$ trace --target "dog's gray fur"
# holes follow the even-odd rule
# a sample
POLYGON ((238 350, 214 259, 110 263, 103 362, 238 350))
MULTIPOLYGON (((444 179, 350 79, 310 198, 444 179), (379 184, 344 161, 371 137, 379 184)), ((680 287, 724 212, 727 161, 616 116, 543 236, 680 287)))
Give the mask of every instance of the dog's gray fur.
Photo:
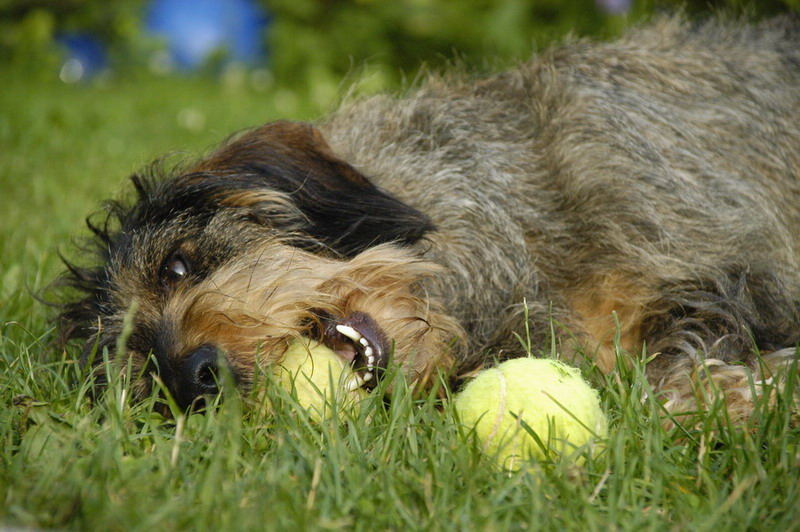
POLYGON ((408 98, 377 97, 342 108, 321 127, 334 152, 401 199, 431 216, 438 231, 418 247, 423 256, 446 267, 447 274, 434 278, 428 288, 467 329, 471 343, 462 360, 466 367, 482 362, 489 348, 513 344, 521 303, 526 300, 535 339, 544 344, 552 316, 580 335, 583 321, 600 317, 576 316, 574 303, 609 278, 623 305, 633 299, 639 333, 629 331, 658 355, 650 368, 654 382, 670 381, 674 373, 710 357, 731 364, 753 361, 754 346, 767 350, 794 346, 800 335, 800 35, 795 24, 777 21, 757 28, 717 21, 694 27, 680 18, 668 18, 607 44, 572 43, 543 54, 515 70, 477 82, 458 78, 434 79, 408 98))
POLYGON ((139 200, 132 208, 115 208, 120 231, 98 230, 106 264, 97 270, 72 270, 73 283, 89 294, 62 313, 67 335, 89 337, 89 345, 111 345, 130 300, 141 304, 129 351, 155 354, 180 388, 181 359, 204 345, 217 346, 245 382, 250 382, 266 340, 304 333, 304 324, 323 316, 370 315, 396 345, 398 361, 421 373, 450 364, 463 372, 521 351, 513 333, 521 333, 526 306, 535 347, 548 345, 553 321, 562 356, 584 353, 609 372, 616 364, 615 333, 628 356, 652 355, 647 374, 673 412, 694 409, 714 384, 723 389, 733 417, 746 417, 758 384, 791 359, 800 333, 800 35, 797 21, 785 19, 754 26, 718 20, 696 25, 674 16, 661 19, 612 43, 572 42, 545 52, 509 72, 478 80, 460 74, 432 77, 404 97, 378 96, 345 104, 316 128, 285 124, 267 125, 234 140, 177 177, 149 183, 138 180, 139 200), (186 279, 159 279, 157 266, 176 249, 199 265, 186 279), (327 219, 344 227, 340 239, 324 228, 327 219), (758 366, 756 350, 768 352, 766 368, 758 366), (329 247, 321 253, 303 237, 329 247), (191 195, 203 208, 185 203, 191 195), (252 296, 253 285, 267 296, 252 296), (430 277, 418 286, 423 269, 430 277))

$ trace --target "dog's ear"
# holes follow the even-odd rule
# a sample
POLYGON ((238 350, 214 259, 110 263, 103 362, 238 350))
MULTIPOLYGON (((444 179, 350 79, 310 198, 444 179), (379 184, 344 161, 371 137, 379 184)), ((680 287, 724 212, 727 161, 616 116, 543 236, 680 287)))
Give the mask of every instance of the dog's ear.
POLYGON ((414 244, 433 228, 431 220, 424 214, 376 187, 363 175, 349 164, 334 155, 319 130, 308 124, 282 121, 269 124, 249 132, 225 145, 194 168, 195 172, 239 176, 236 180, 253 194, 242 194, 242 190, 230 190, 229 200, 251 203, 262 190, 277 191, 289 197, 292 203, 303 215, 302 231, 342 255, 352 256, 374 245, 390 242, 414 244))

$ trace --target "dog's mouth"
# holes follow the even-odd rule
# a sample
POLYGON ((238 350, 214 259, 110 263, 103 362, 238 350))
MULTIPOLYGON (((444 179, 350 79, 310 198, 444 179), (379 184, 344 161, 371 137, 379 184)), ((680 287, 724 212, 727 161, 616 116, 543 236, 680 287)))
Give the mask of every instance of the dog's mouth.
POLYGON ((388 365, 390 350, 389 340, 383 330, 371 316, 362 312, 355 312, 345 317, 333 317, 329 315, 320 316, 322 324, 320 334, 322 342, 334 351, 351 365, 355 374, 355 384, 359 387, 374 387, 388 365))

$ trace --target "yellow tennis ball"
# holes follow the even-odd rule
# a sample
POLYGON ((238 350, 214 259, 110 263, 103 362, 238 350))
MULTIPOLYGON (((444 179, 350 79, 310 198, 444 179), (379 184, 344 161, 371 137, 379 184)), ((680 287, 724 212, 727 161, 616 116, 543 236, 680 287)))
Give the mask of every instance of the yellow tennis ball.
POLYGON ((579 447, 607 436, 607 419, 601 408, 598 394, 581 378, 579 370, 552 359, 519 358, 510 360, 481 372, 455 397, 454 406, 462 423, 475 430, 486 452, 495 457, 502 466, 508 469, 517 469, 521 461, 533 458, 540 459, 550 456, 568 456, 579 447), (539 441, 529 434, 533 430, 539 441))
POLYGON ((342 408, 351 408, 357 405, 358 400, 365 397, 366 392, 356 385, 354 374, 349 364, 332 350, 324 345, 312 340, 302 338, 292 342, 284 354, 281 362, 277 365, 275 370, 278 381, 286 390, 294 394, 299 404, 308 410, 313 419, 320 420, 331 415, 333 407, 342 408))

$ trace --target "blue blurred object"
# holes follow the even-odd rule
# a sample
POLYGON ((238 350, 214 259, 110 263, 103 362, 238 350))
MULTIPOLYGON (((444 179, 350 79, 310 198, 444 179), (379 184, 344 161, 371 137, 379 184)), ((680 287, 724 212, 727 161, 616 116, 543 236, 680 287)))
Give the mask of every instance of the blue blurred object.
POLYGON ((146 28, 152 33, 165 38, 172 61, 178 67, 184 69, 193 69, 199 67, 214 53, 223 49, 227 59, 255 65, 265 57, 264 33, 268 20, 266 12, 253 0, 153 0, 148 7, 145 17, 146 28))
POLYGON ((106 49, 102 42, 92 35, 80 33, 69 33, 57 37, 56 41, 65 51, 65 55, 60 72, 60 77, 63 82, 71 83, 86 80, 91 78, 106 68, 107 64, 106 49))
POLYGON ((626 13, 630 9, 631 5, 631 0, 596 0, 596 5, 601 9, 607 13, 617 15, 626 13))

